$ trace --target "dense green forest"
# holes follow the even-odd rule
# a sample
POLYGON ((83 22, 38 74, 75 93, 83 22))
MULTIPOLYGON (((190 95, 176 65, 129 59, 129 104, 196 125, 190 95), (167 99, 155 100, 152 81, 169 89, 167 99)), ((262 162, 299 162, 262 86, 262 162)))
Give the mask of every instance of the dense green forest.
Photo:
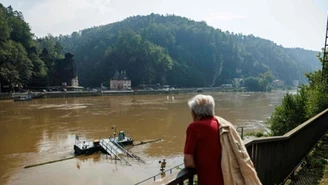
MULTIPOLYGON (((172 15, 164 16, 155 14, 131 17, 119 22, 87 29, 67 35, 62 35, 55 37, 51 35, 41 38, 37 38, 31 33, 29 25, 24 20, 22 12, 15 11, 10 7, 6 8, 0 3, 0 86, 10 88, 21 86, 26 88, 30 87, 54 85, 55 77, 64 75, 55 74, 59 64, 65 66, 64 54, 70 52, 74 54, 80 85, 87 87, 99 87, 101 83, 108 85, 110 79, 116 71, 126 71, 127 75, 132 81, 132 86, 136 87, 141 84, 166 84, 184 87, 218 86, 227 83, 231 83, 233 78, 244 78, 246 83, 254 90, 267 90, 267 87, 273 79, 284 80, 286 84, 292 84, 293 80, 307 81, 303 74, 320 68, 320 63, 316 57, 317 52, 296 48, 284 48, 271 41, 259 38, 252 35, 248 36, 226 32, 210 27, 204 22, 196 22, 189 19, 172 15)), ((76 71, 69 70, 74 76, 76 71)))
POLYGON ((23 13, 16 11, 10 6, 6 8, 0 2, 0 90, 5 91, 10 91, 38 87, 53 86, 55 85, 60 86, 62 82, 75 77, 74 62, 70 54, 63 55, 62 47, 58 41, 54 38, 42 38, 36 39, 29 26, 24 20, 23 13))
POLYGON ((23 16, 21 12, 15 11, 10 7, 6 8, 0 3, 0 80, 1 86, 10 86, 10 88, 17 86, 21 86, 29 83, 36 79, 45 77, 47 74, 46 67, 43 61, 39 57, 37 53, 37 43, 33 39, 33 35, 30 31, 29 25, 24 21, 23 16))
MULTIPOLYGON (((218 86, 225 83, 231 83, 233 78, 248 78, 251 83, 254 79, 257 86, 261 85, 261 76, 268 74, 273 75, 268 79, 277 79, 284 80, 286 84, 292 84, 293 80, 307 81, 303 73, 319 69, 320 63, 316 57, 317 52, 296 48, 286 48, 279 46, 273 42, 250 35, 235 34, 212 28, 204 22, 196 22, 186 18, 172 15, 165 16, 154 14, 146 16, 137 16, 128 18, 122 21, 102 26, 86 29, 79 32, 75 32, 70 35, 56 37, 63 47, 63 51, 72 51, 76 56, 79 80, 83 86, 98 86, 103 82, 108 82, 116 70, 125 70, 132 81, 133 87, 142 84, 167 84, 185 87, 212 86, 218 86)), ((264 88, 259 87, 258 91, 264 88)))

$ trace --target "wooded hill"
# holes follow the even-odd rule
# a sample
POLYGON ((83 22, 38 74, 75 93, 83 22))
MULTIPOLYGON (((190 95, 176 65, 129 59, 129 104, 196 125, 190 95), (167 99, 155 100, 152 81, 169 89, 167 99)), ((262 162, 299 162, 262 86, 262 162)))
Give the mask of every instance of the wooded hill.
POLYGON ((226 32, 210 27, 204 22, 196 22, 186 18, 172 15, 164 16, 155 14, 131 17, 119 22, 83 30, 69 35, 54 37, 50 35, 42 38, 37 38, 31 33, 29 25, 24 20, 22 12, 15 11, 10 7, 6 8, 0 3, 0 81, 2 86, 13 87, 19 85, 26 87, 51 85, 54 80, 54 69, 58 66, 55 62, 63 59, 66 52, 74 53, 80 85, 87 87, 99 87, 101 83, 108 86, 109 80, 116 71, 126 71, 127 76, 132 80, 132 86, 136 87, 141 84, 166 84, 184 87, 218 86, 225 83, 231 83, 233 78, 248 78, 250 83, 260 82, 254 86, 262 86, 253 89, 265 90, 265 86, 273 79, 283 80, 288 84, 292 84, 293 80, 307 81, 303 72, 309 72, 320 68, 320 63, 316 57, 317 52, 296 48, 284 48, 271 41, 263 39, 250 35, 248 36, 226 32))
POLYGON ((131 80, 134 87, 142 83, 149 84, 167 84, 188 87, 211 86, 218 86, 224 83, 231 83, 232 78, 260 77, 262 73, 272 74, 273 79, 284 80, 286 84, 292 84, 292 80, 306 81, 304 73, 320 69, 320 63, 316 56, 318 52, 295 48, 285 48, 274 43, 274 42, 250 35, 236 34, 222 31, 209 26, 204 22, 196 22, 186 18, 172 15, 165 16, 154 14, 146 16, 136 16, 128 18, 122 21, 102 26, 86 29, 79 32, 75 32, 68 36, 62 36, 56 37, 66 51, 73 52, 76 57, 79 79, 81 84, 85 86, 98 86, 103 82, 108 82, 113 75, 115 71, 126 71, 131 80))

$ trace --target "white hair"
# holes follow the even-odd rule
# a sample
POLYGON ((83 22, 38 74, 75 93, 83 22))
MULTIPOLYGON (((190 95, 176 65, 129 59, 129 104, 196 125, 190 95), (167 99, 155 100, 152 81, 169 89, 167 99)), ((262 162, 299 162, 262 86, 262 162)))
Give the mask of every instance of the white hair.
POLYGON ((188 101, 189 108, 192 110, 195 115, 196 116, 207 117, 214 116, 215 114, 214 107, 215 109, 215 102, 212 96, 199 94, 200 95, 197 95, 188 101))

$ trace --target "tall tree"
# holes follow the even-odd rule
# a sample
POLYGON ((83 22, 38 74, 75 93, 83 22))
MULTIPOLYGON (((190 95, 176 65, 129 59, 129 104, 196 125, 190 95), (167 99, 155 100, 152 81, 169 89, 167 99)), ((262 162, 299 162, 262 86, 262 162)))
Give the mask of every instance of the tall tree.
POLYGON ((22 12, 14 11, 10 5, 7 9, 0 3, 0 80, 1 88, 4 86, 9 86, 8 91, 18 86, 24 86, 26 85, 35 79, 44 77, 46 74, 46 70, 44 62, 39 58, 36 47, 36 42, 32 39, 33 35, 30 30, 29 26, 24 20, 22 12))

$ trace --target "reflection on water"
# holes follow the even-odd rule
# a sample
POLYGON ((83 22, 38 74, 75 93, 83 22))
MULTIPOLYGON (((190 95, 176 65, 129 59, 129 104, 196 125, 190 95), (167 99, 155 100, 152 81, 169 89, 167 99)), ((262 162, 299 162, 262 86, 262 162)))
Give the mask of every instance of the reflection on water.
MULTIPOLYGON (((160 95, 136 96, 109 96, 53 99, 38 99, 26 102, 1 101, 0 106, 0 141, 0 164, 1 184, 119 184, 132 184, 160 172, 159 160, 167 159, 167 169, 182 162, 182 154, 185 136, 185 130, 191 118, 186 102, 195 94, 183 94, 174 96, 160 95), (131 150, 147 161, 147 165, 134 162, 132 167, 121 164, 106 155, 95 154, 91 156, 85 156, 65 161, 27 169, 23 169, 24 166, 72 156, 75 135, 79 135, 81 140, 89 140, 107 137, 112 134, 112 125, 116 125, 119 130, 123 130, 135 140, 141 140, 163 138, 162 142, 143 145, 131 148, 131 150)), ((265 120, 269 117, 275 106, 281 102, 284 92, 275 92, 271 93, 211 93, 216 101, 216 113, 237 125, 244 126, 246 131, 257 129, 266 129, 265 120)))

